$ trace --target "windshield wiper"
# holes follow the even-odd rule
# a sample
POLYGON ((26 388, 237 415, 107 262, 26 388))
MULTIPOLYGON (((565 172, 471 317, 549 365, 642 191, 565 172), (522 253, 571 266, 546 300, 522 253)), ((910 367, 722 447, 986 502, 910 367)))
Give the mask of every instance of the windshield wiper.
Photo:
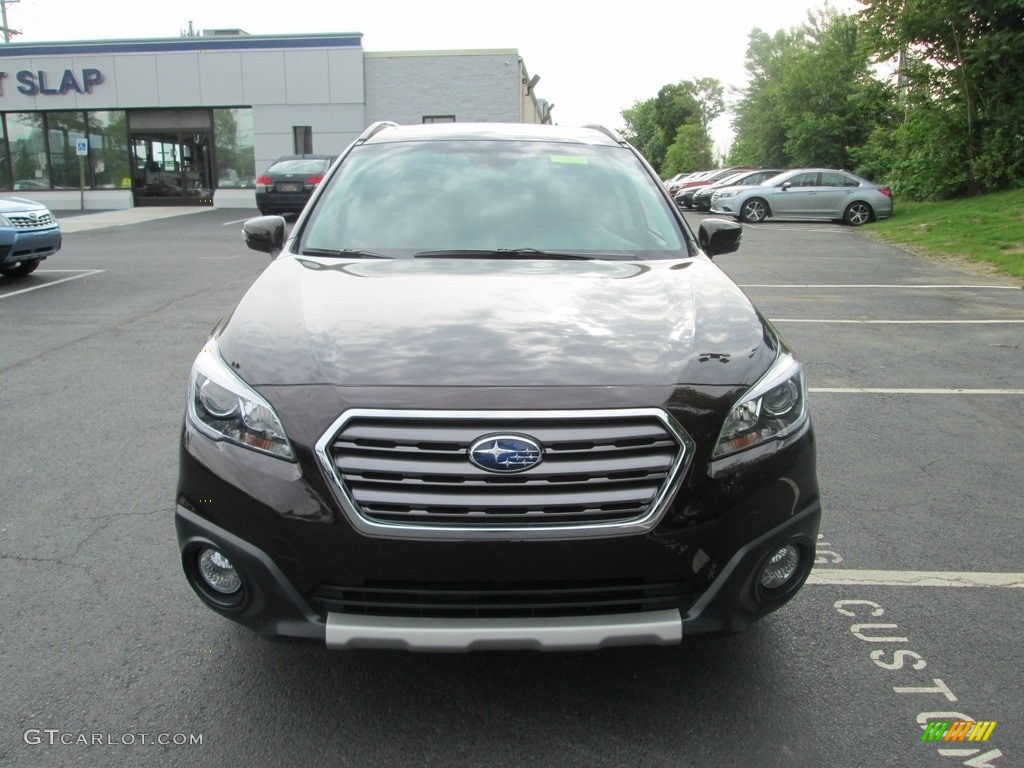
POLYGON ((299 253, 302 255, 340 257, 368 258, 379 259, 393 259, 394 257, 366 250, 352 249, 335 249, 313 248, 306 248, 299 253))
POLYGON ((518 248, 514 249, 468 249, 428 250, 415 253, 415 258, 483 258, 526 259, 591 260, 603 258, 613 259, 617 257, 606 254, 585 254, 545 251, 532 248, 518 248))

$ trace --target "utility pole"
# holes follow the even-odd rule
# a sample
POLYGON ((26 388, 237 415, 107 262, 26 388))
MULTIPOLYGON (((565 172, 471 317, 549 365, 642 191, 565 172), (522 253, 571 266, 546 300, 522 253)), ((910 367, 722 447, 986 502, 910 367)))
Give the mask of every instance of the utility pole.
POLYGON ((7 5, 21 1, 19 0, 0 0, 0 15, 2 15, 2 27, 0 27, 0 31, 2 31, 4 39, 4 43, 9 43, 12 36, 22 33, 20 31, 11 29, 8 26, 7 11, 7 5))

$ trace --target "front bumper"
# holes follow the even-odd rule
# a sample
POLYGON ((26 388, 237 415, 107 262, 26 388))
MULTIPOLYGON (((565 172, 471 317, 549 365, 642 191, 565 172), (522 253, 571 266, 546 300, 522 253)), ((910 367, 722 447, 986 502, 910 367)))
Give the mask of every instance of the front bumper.
POLYGON ((48 229, 36 230, 19 230, 12 228, 0 230, 0 266, 13 264, 21 262, 45 259, 59 250, 62 243, 62 237, 59 227, 53 227, 48 229))
POLYGON ((688 608, 588 616, 556 616, 492 618, 457 618, 361 615, 318 610, 304 598, 267 553, 178 504, 176 512, 176 526, 186 573, 200 597, 205 597, 195 573, 196 554, 202 547, 214 547, 225 553, 242 577, 244 596, 238 607, 220 612, 267 638, 318 641, 333 649, 386 648, 425 651, 463 651, 488 649, 582 650, 625 645, 666 645, 678 643, 687 635, 740 631, 753 621, 785 603, 800 588, 811 568, 821 509, 817 500, 737 551, 705 591, 688 608), (767 597, 759 584, 760 572, 770 556, 787 542, 798 546, 803 565, 795 578, 776 595, 767 597))

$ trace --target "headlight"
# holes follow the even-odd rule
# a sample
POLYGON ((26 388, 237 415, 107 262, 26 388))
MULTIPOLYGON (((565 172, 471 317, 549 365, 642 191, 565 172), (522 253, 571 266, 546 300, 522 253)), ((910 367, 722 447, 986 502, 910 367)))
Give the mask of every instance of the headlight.
POLYGON ((290 460, 294 459, 294 455, 279 419, 267 401, 242 381, 223 361, 215 341, 211 340, 197 358, 192 368, 188 396, 188 412, 192 422, 200 431, 217 440, 226 440, 259 451, 290 460))
POLYGON ((769 441, 782 439, 798 430, 807 421, 806 392, 802 367, 792 355, 782 354, 764 377, 748 391, 732 409, 726 420, 713 453, 713 458, 717 458, 760 445, 769 441))
POLYGON ((714 193, 714 198, 718 199, 722 199, 734 197, 737 193, 734 191, 728 191, 726 192, 718 192, 714 193))

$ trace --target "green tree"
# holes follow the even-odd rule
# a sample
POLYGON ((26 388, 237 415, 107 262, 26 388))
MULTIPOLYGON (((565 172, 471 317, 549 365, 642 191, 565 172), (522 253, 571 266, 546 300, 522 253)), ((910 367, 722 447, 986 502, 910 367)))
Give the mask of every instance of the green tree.
POLYGON ((664 161, 666 146, 664 135, 655 121, 654 98, 643 101, 638 101, 631 107, 620 112, 626 126, 620 131, 625 138, 639 150, 655 169, 659 169, 664 161))
POLYGON ((751 33, 746 65, 752 79, 737 106, 734 126, 737 136, 730 159, 734 162, 761 165, 851 167, 852 151, 867 141, 880 120, 892 111, 893 92, 875 77, 871 67, 871 52, 863 40, 857 19, 829 9, 808 16, 808 24, 770 36, 758 29, 751 33))
POLYGON ((903 121, 896 129, 897 151, 875 145, 865 151, 865 161, 880 163, 886 159, 899 173, 903 188, 931 196, 950 196, 1024 185, 1024 4, 1019 0, 863 0, 862 29, 870 37, 879 59, 897 61, 903 121), (923 145, 938 153, 931 165, 919 162, 923 145), (936 168, 946 171, 960 169, 945 181, 934 172, 936 168))
POLYGON ((677 129, 675 139, 667 150, 664 164, 661 172, 666 176, 671 176, 684 171, 713 167, 714 162, 712 141, 707 131, 696 123, 687 123, 677 129))
POLYGON ((734 109, 733 125, 735 137, 730 153, 730 162, 737 165, 766 166, 784 166, 789 163, 785 148, 786 134, 784 125, 785 109, 780 92, 785 66, 783 59, 785 53, 794 43, 792 35, 780 29, 772 36, 756 27, 750 34, 747 50, 745 66, 748 76, 748 85, 734 109))
POLYGON ((709 123, 724 111, 723 88, 718 80, 711 78, 710 77, 664 85, 655 98, 636 103, 630 108, 620 112, 626 124, 623 135, 636 146, 658 172, 664 175, 709 166, 711 162, 711 141, 708 131, 709 123))

